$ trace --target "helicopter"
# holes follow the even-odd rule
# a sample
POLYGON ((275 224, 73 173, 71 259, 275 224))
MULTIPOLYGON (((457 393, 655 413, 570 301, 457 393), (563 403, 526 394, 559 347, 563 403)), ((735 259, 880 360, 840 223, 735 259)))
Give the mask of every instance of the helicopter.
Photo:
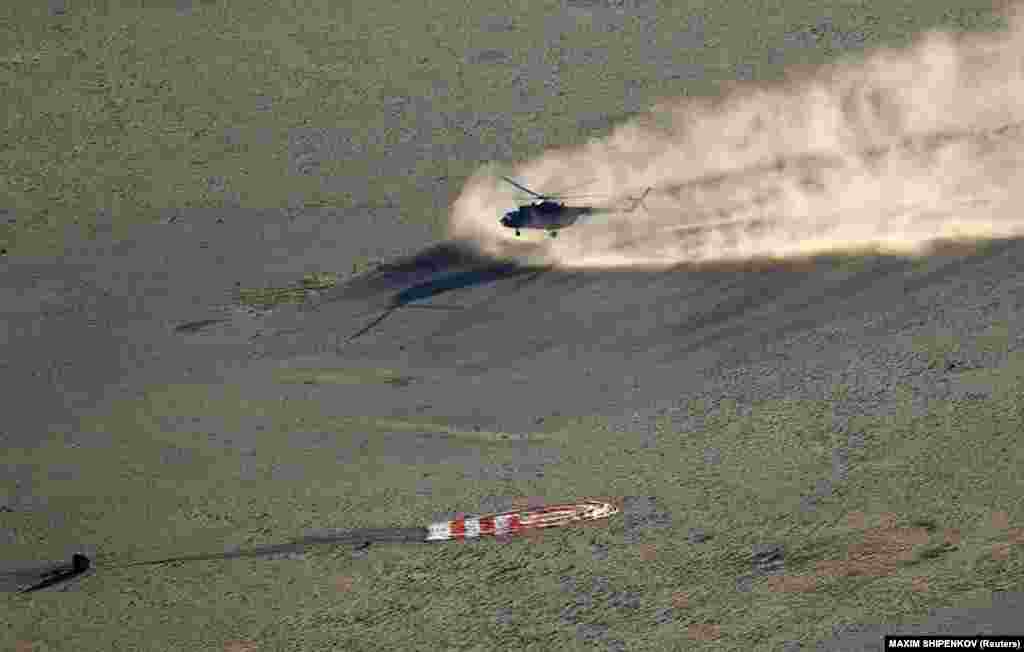
MULTIPOLYGON (((574 224, 580 217, 618 211, 590 206, 571 207, 558 200, 556 196, 537 193, 507 177, 503 176, 502 179, 518 189, 531 195, 539 200, 531 204, 521 205, 515 210, 508 212, 499 220, 503 227, 514 229, 516 236, 521 236, 521 229, 531 229, 546 230, 552 238, 557 237, 558 231, 574 224)), ((651 190, 649 187, 640 198, 635 199, 632 207, 624 212, 629 213, 636 209, 651 190)))

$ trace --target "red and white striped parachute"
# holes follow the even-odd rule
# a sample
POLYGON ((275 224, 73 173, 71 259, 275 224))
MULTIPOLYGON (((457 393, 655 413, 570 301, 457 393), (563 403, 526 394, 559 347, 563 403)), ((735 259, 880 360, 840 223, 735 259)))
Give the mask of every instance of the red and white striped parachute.
POLYGON ((438 541, 474 538, 488 535, 492 536, 513 535, 527 530, 561 526, 584 521, 593 521, 607 518, 619 512, 619 508, 610 502, 589 499, 574 503, 559 504, 479 516, 461 517, 428 525, 427 541, 438 541))

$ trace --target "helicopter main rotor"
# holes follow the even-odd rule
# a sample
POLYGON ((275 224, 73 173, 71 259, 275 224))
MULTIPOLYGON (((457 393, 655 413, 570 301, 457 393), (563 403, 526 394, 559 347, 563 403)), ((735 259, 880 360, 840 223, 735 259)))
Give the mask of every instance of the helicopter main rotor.
POLYGON ((552 196, 542 195, 531 190, 520 184, 505 176, 502 176, 502 179, 517 188, 543 201, 546 200, 555 199, 552 196))
MULTIPOLYGON (((557 203, 561 203, 565 200, 580 199, 584 199, 594 197, 605 197, 604 193, 592 194, 566 194, 562 193, 556 194, 542 194, 528 188, 506 176, 499 177, 521 191, 526 193, 540 201, 548 201, 557 203)), ((592 182, 589 180, 584 186, 592 182)))

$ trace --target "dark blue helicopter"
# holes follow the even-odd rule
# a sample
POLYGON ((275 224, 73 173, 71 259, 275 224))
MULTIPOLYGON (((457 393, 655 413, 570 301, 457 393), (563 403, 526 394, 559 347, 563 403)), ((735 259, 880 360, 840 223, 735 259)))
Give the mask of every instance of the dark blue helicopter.
POLYGON ((515 235, 520 237, 522 229, 547 230, 552 238, 557 236, 558 231, 574 224, 580 217, 604 213, 631 212, 639 205, 650 191, 649 187, 640 198, 636 199, 633 207, 626 211, 617 211, 589 206, 570 207, 559 201, 555 201, 556 197, 537 193, 504 176, 501 178, 517 188, 539 199, 532 204, 522 205, 515 210, 508 212, 500 221, 501 226, 515 230, 515 235))

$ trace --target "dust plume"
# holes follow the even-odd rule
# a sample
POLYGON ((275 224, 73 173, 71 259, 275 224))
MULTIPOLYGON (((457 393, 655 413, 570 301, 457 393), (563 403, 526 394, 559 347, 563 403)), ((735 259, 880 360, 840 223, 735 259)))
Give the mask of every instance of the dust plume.
POLYGON ((544 193, 588 183, 586 192, 607 195, 609 208, 628 204, 627 198, 652 187, 645 209, 589 217, 552 239, 535 230, 518 237, 497 223, 501 215, 523 201, 497 177, 497 166, 485 166, 470 179, 450 213, 450 235, 473 242, 484 254, 575 267, 658 266, 754 258, 802 257, 819 253, 868 250, 913 255, 925 253, 937 241, 1024 236, 1024 231, 1024 130, 1024 13, 1017 3, 1004 12, 1010 28, 996 33, 959 34, 928 32, 906 49, 879 49, 854 62, 838 63, 792 74, 777 83, 736 83, 719 98, 679 98, 666 100, 602 138, 576 148, 552 150, 518 168, 499 170, 544 193))

